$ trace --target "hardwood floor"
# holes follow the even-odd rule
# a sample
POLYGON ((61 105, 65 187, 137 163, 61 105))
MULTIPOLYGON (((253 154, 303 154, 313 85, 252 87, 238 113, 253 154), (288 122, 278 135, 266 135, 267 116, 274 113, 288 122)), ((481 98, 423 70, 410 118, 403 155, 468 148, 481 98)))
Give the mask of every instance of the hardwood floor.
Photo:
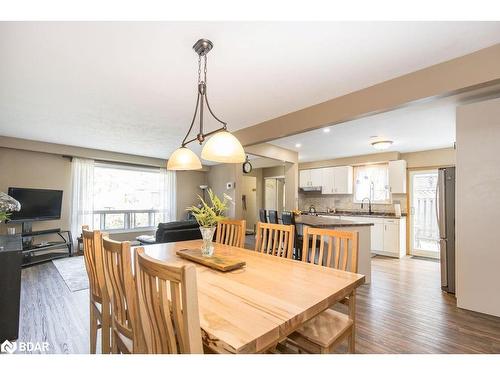
MULTIPOLYGON (((385 257, 374 257, 372 261, 372 285, 359 287, 357 297, 357 326, 356 349, 357 353, 500 353, 500 318, 494 317, 457 308, 454 297, 440 291, 439 263, 431 260, 415 259, 408 257, 399 260, 385 257)), ((51 353, 89 353, 88 342, 88 291, 70 292, 52 263, 44 264, 24 269, 22 276, 20 341, 49 341, 51 353)))

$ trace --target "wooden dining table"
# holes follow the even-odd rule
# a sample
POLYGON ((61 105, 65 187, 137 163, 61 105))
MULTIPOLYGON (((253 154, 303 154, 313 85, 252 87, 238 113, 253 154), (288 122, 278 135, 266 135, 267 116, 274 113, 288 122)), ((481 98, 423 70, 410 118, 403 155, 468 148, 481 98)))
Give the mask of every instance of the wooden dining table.
POLYGON ((245 249, 215 243, 215 254, 232 256, 247 263, 243 268, 227 272, 221 272, 179 257, 175 251, 183 249, 200 249, 202 240, 187 241, 144 246, 146 254, 156 259, 179 265, 188 263, 196 265, 197 276, 198 300, 203 343, 211 350, 218 353, 261 353, 271 348, 306 322, 342 299, 364 282, 364 276, 321 266, 260 253, 245 249))

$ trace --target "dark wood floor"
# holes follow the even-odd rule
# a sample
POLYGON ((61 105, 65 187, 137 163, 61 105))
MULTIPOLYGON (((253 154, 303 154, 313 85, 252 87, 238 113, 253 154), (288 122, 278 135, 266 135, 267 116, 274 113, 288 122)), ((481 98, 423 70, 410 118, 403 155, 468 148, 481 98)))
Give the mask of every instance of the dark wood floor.
MULTIPOLYGON (((500 353, 500 318, 472 312, 457 308, 454 297, 441 292, 439 285, 439 263, 429 260, 415 259, 407 257, 400 260, 376 256, 372 261, 372 284, 358 288, 357 339, 357 353, 500 353)), ((52 353, 88 353, 88 291, 70 292, 52 263, 46 263, 23 270, 22 282, 20 339, 24 341, 49 341, 52 353)))

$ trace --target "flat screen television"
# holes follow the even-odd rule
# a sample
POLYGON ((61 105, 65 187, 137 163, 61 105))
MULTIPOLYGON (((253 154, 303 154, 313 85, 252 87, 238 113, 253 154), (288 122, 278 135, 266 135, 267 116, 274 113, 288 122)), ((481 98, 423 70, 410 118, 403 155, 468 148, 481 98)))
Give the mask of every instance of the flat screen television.
POLYGON ((25 188, 9 187, 8 194, 21 203, 21 207, 20 211, 11 213, 10 221, 15 222, 37 221, 46 220, 55 220, 60 219, 61 215, 62 199, 63 191, 59 190, 37 189, 25 188))

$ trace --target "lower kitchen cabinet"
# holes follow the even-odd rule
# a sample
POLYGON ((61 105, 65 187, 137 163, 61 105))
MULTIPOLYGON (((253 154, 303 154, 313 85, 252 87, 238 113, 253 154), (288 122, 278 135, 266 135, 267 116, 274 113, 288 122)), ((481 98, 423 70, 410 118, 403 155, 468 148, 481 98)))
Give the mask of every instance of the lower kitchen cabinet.
POLYGON ((341 220, 370 222, 374 224, 371 228, 371 253, 393 257, 400 258, 406 255, 406 217, 389 219, 366 216, 341 216, 341 220))

